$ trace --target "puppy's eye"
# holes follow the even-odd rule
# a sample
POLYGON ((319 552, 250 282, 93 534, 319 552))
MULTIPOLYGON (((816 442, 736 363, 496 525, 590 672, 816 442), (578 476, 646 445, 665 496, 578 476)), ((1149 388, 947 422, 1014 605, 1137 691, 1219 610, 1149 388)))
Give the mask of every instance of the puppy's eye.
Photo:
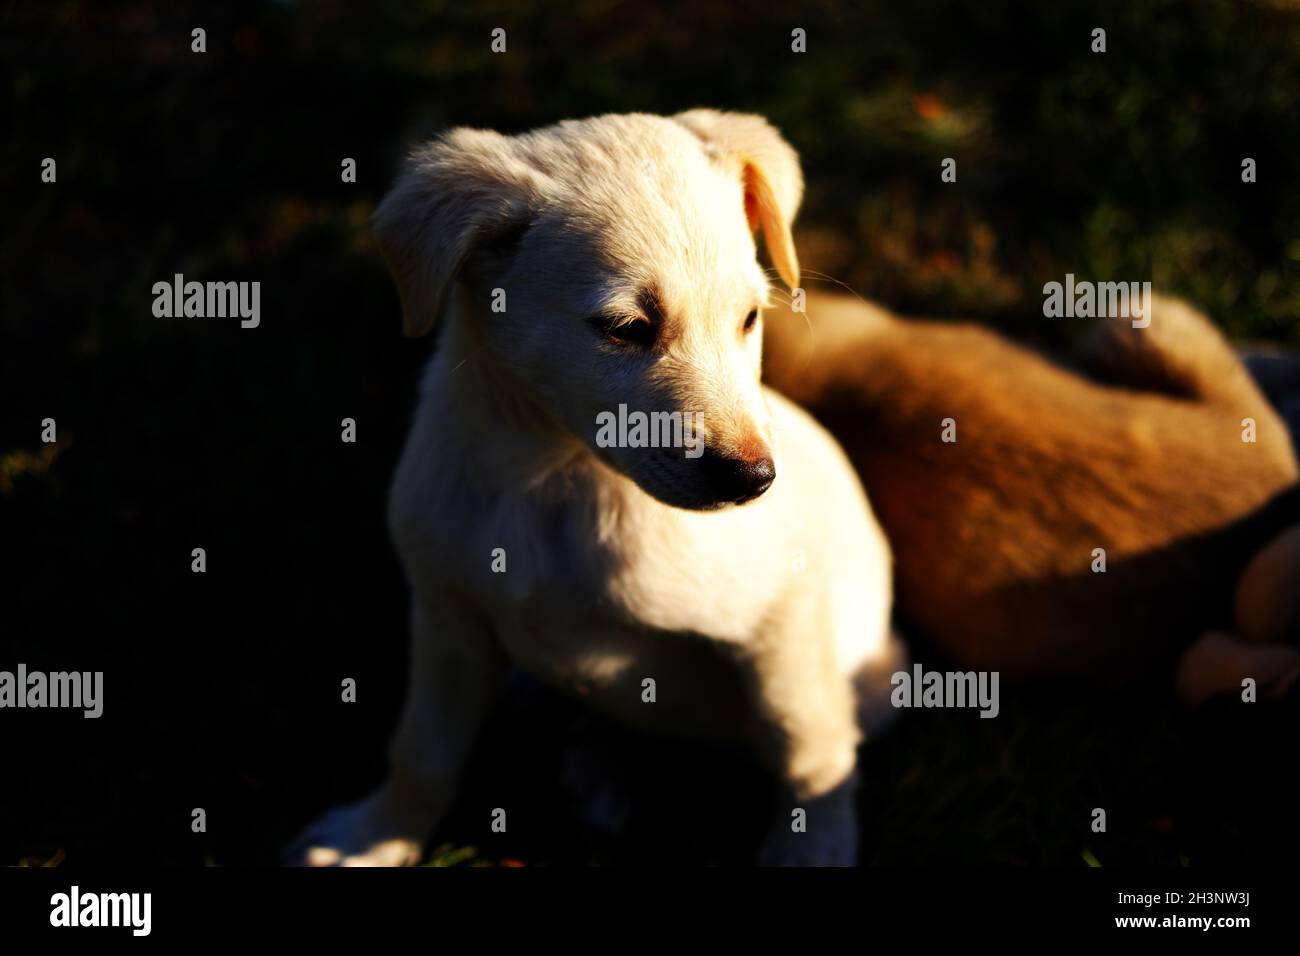
POLYGON ((644 317, 602 313, 588 318, 587 322, 609 341, 620 345, 650 348, 655 344, 657 337, 656 327, 644 317))
POLYGON ((748 334, 753 330, 757 323, 759 315, 758 310, 754 308, 747 316, 744 321, 742 328, 743 334, 748 334))

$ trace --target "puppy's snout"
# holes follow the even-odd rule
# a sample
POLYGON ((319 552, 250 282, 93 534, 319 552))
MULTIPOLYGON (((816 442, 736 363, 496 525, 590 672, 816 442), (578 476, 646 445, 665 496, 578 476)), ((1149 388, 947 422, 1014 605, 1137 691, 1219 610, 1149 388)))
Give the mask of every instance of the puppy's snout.
POLYGON ((710 487, 717 500, 726 502, 743 503, 762 495, 771 485, 775 477, 775 467, 772 457, 765 451, 753 457, 731 457, 707 449, 701 458, 700 463, 710 487))

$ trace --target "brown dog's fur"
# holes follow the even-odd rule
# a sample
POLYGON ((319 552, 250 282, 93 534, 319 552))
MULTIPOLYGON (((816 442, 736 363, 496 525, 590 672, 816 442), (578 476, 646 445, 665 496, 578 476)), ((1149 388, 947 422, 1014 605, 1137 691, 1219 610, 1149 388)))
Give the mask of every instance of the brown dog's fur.
MULTIPOLYGON (((1156 297, 1148 328, 1133 328, 1126 320, 1098 320, 1085 349, 1088 379, 977 326, 906 321, 850 296, 809 296, 806 317, 781 308, 767 322, 765 379, 812 411, 843 444, 867 488, 896 554, 897 605, 902 622, 962 666, 1002 671, 1009 679, 1124 667, 1170 656, 1205 630, 1233 628, 1233 592, 1246 561, 1289 523, 1300 519, 1294 492, 1298 466, 1286 428, 1217 330, 1184 302, 1156 297), (956 442, 941 441, 944 419, 955 420, 956 442), (1245 418, 1254 419, 1257 441, 1242 441, 1245 418), (1093 572, 1097 548, 1105 549, 1106 573, 1093 572)), ((1284 557, 1297 550, 1284 542, 1259 558, 1240 586, 1252 598, 1235 623, 1254 640, 1276 640, 1287 622, 1261 623, 1260 606, 1285 594, 1293 598, 1297 576, 1284 557)))

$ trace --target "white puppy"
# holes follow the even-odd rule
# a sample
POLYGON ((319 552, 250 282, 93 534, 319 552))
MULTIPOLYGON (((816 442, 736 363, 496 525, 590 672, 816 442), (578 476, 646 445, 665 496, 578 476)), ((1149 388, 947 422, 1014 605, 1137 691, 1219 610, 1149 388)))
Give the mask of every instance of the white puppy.
POLYGON ((889 713, 890 675, 905 663, 890 630, 890 557, 854 472, 834 441, 808 415, 760 385, 761 310, 770 292, 752 234, 761 229, 774 265, 792 288, 800 276, 789 229, 803 191, 797 155, 761 117, 697 110, 673 116, 615 115, 568 122, 519 136, 459 128, 420 150, 375 215, 376 232, 400 291, 407 333, 420 336, 442 323, 415 419, 391 492, 390 525, 412 588, 410 683, 405 708, 391 746, 391 776, 371 797, 326 814, 299 837, 290 857, 313 865, 409 865, 454 798, 463 766, 510 662, 640 729, 750 743, 783 784, 782 808, 759 859, 779 863, 850 864, 857 858, 854 794, 859 718, 874 726, 889 713), (655 418, 656 442, 633 429, 611 448, 610 417, 636 422, 637 413, 681 413, 682 419, 655 418))

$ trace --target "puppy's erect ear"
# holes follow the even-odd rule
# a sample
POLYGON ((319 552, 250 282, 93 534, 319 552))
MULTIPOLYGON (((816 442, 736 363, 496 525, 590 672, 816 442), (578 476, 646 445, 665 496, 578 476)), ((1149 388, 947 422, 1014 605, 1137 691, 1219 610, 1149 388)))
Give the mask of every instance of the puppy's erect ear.
POLYGON ((752 229, 761 229, 770 257, 784 281, 792 288, 799 286, 800 271, 791 233, 791 227, 802 197, 803 181, 797 153, 764 118, 755 114, 731 113, 708 109, 697 109, 677 114, 672 118, 693 132, 726 161, 737 163, 741 171, 745 193, 746 212, 752 229))
POLYGON ((373 214, 372 223, 381 249, 400 293, 405 334, 416 338, 431 330, 446 304, 448 290, 475 249, 503 236, 517 238, 528 226, 531 202, 540 189, 542 175, 519 158, 509 137, 487 131, 460 128, 413 152, 403 173, 373 214))

